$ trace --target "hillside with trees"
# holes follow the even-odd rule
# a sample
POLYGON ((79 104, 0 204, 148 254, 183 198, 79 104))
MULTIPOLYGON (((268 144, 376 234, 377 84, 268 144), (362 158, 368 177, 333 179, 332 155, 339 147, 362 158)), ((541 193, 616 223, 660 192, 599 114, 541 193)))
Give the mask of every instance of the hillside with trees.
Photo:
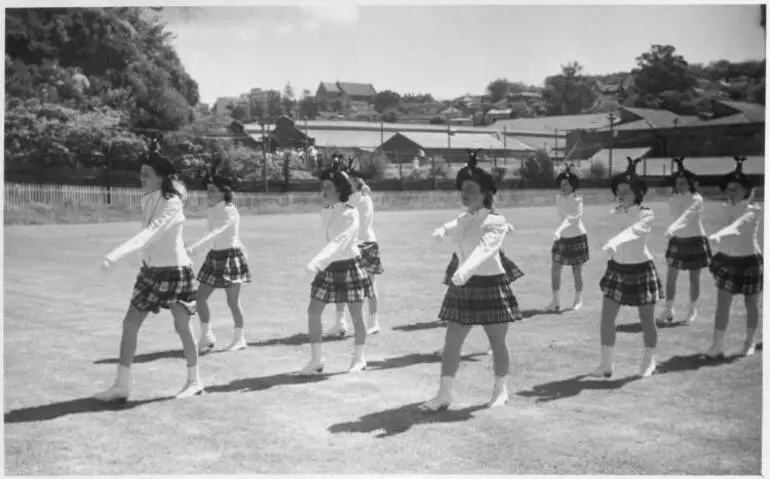
POLYGON ((161 144, 164 152, 173 158, 185 179, 194 181, 203 163, 218 157, 229 160, 242 178, 257 177, 254 148, 231 141, 228 119, 199 120, 194 116, 194 108, 199 100, 198 84, 186 71, 170 42, 171 35, 155 8, 120 7, 116 8, 46 8, 6 10, 5 105, 5 177, 28 181, 91 182, 135 185, 139 159, 146 153, 149 139, 164 133, 161 144))

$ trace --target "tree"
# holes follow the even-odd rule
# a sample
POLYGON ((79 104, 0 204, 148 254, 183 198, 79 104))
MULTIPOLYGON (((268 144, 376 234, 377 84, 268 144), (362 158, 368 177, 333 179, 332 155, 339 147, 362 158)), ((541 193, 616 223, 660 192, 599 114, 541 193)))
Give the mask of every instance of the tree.
POLYGON ((435 116, 434 116, 430 119, 429 123, 435 125, 442 125, 447 124, 447 120, 444 117, 437 115, 435 116))
POLYGON ((489 83, 486 88, 487 93, 490 95, 492 103, 495 103, 506 98, 511 91, 512 85, 507 79, 503 78, 499 78, 489 83))
POLYGON ((383 122, 391 123, 395 123, 399 121, 400 116, 397 110, 391 109, 390 109, 382 113, 382 117, 381 117, 383 122))
POLYGON ((668 45, 653 45, 650 51, 644 53, 636 58, 637 66, 632 72, 635 77, 635 83, 642 96, 653 96, 658 95, 668 90, 679 92, 685 92, 697 84, 696 79, 689 69, 688 64, 682 56, 676 53, 675 47, 668 45))
POLYGON ((589 80, 582 73, 584 68, 577 62, 572 62, 562 66, 562 74, 546 77, 545 84, 546 88, 543 94, 546 104, 547 113, 555 115, 561 115, 577 114, 594 104, 596 97, 589 80))
POLYGON ((378 93, 375 98, 374 103, 374 107, 377 112, 382 113, 390 109, 398 109, 401 105, 401 96, 397 93, 390 90, 385 90, 378 93))
POLYGON ((267 111, 264 120, 270 123, 274 123, 276 119, 285 114, 286 112, 280 93, 274 90, 269 90, 267 94, 267 99, 266 103, 267 111))

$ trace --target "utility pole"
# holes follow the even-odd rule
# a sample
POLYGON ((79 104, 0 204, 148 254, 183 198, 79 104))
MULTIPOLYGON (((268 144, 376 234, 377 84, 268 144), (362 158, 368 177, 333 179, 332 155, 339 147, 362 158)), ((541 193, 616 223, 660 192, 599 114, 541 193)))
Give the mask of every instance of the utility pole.
POLYGON ((615 132, 614 127, 614 121, 615 117, 613 113, 609 112, 610 130, 610 135, 609 156, 608 175, 611 179, 612 177, 613 156, 614 136, 615 132))
POLYGON ((262 141, 263 163, 263 178, 265 193, 269 193, 269 187, 267 171, 268 169, 267 153, 266 134, 266 125, 264 119, 262 122, 262 141))
MULTIPOLYGON (((554 157, 558 157, 558 129, 555 129, 554 132, 554 157)), ((564 157, 563 160, 564 162, 564 157)))

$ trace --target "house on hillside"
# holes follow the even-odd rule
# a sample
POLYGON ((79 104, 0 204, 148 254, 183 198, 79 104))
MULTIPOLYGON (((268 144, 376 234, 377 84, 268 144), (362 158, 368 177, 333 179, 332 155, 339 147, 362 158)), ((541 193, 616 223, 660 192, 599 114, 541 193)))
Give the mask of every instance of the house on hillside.
POLYGON ((451 162, 464 162, 467 158, 469 149, 483 148, 485 156, 501 159, 499 160, 528 158, 535 154, 536 148, 518 141, 507 141, 507 145, 494 134, 448 133, 440 131, 427 132, 403 131, 391 135, 381 146, 380 150, 385 152, 392 162, 399 163, 410 162, 421 150, 429 157, 442 157, 451 162))
POLYGON ((377 92, 372 84, 345 82, 321 82, 316 92, 315 99, 319 104, 330 103, 336 100, 340 102, 344 110, 349 109, 351 104, 356 102, 369 104, 374 102, 377 92))

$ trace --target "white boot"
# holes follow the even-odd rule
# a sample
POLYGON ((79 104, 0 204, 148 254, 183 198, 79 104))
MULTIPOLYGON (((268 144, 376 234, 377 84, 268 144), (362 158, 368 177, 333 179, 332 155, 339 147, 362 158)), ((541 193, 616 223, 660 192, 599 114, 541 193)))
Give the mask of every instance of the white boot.
POLYGON ((301 370, 297 372, 298 375, 305 376, 317 375, 322 373, 324 369, 324 365, 322 360, 321 353, 322 343, 311 343, 311 359, 309 363, 301 370))
POLYGON ((582 291, 576 291, 575 293, 575 297, 572 305, 571 308, 572 311, 577 311, 581 309, 582 307, 582 291))
POLYGON ((666 299, 665 306, 663 311, 657 320, 658 323, 673 322, 674 318, 673 309, 674 300, 666 299))
POLYGON ((205 323, 201 322, 201 335, 198 344, 198 348, 199 354, 204 354, 208 353, 212 351, 216 344, 216 339, 211 329, 210 323, 205 323))
POLYGON ((546 312, 558 312, 560 309, 560 294, 559 290, 553 290, 552 293, 553 296, 552 301, 545 309, 546 312))
POLYGON ((692 302, 688 305, 688 309, 687 314, 685 319, 685 323, 690 323, 694 322, 697 317, 697 310, 696 303, 692 302))
POLYGON ((351 373, 355 372, 359 372, 367 368, 367 363, 364 356, 363 351, 364 345, 356 345, 354 349, 354 354, 350 365, 347 372, 351 373))
POLYGON ((130 396, 131 390, 131 372, 129 367, 119 365, 118 368, 116 380, 112 387, 105 391, 94 396, 94 399, 105 402, 114 402, 125 403, 130 396))
POLYGON ((345 310, 340 311, 335 309, 335 315, 336 321, 334 326, 327 332, 325 336, 328 337, 343 339, 347 334, 349 329, 345 319, 345 310))
POLYGON ((656 368, 655 348, 645 348, 645 353, 640 366, 639 375, 642 379, 653 374, 656 368))
POLYGON ((369 313, 369 319, 367 325, 367 334, 372 335, 379 333, 381 328, 377 317, 377 313, 369 313))
POLYGON ((607 346, 601 345, 601 361, 599 367, 588 375, 589 377, 606 378, 611 378, 614 372, 613 363, 614 346, 607 346))
POLYGON ((186 398, 202 394, 204 390, 203 384, 200 378, 199 373, 198 365, 194 366, 188 368, 188 378, 184 386, 175 397, 178 399, 186 398))
POLYGON ((756 345, 755 341, 756 329, 746 330, 746 336, 742 352, 742 355, 747 357, 752 355, 755 353, 756 345))
POLYGON ((245 349, 248 347, 245 338, 243 331, 243 328, 235 328, 234 333, 234 337, 232 342, 226 349, 226 351, 237 351, 245 349))
POLYGON ((493 408, 501 406, 507 403, 509 396, 507 388, 507 376, 503 376, 501 377, 495 377, 495 378, 492 396, 490 400, 487 405, 489 408, 493 408))
POLYGON ((706 354, 709 359, 724 359, 724 341, 725 331, 720 331, 715 329, 712 344, 710 348, 706 354))
POLYGON ((450 376, 442 376, 440 380, 440 387, 436 396, 430 400, 424 403, 420 407, 420 409, 425 412, 437 412, 445 410, 451 405, 452 399, 452 392, 454 377, 450 376))

